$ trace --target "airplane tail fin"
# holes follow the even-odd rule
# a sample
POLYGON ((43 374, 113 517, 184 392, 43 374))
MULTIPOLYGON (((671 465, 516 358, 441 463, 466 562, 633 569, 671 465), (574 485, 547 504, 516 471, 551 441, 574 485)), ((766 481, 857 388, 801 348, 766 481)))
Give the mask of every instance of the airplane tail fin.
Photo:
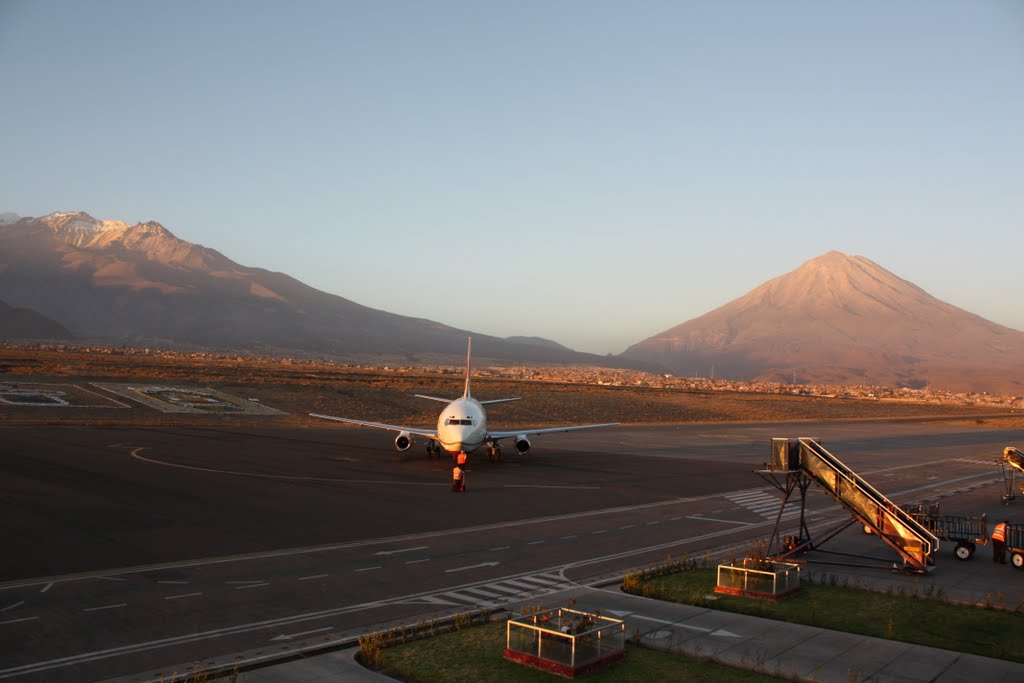
POLYGON ((465 386, 463 398, 467 399, 471 397, 470 390, 471 359, 471 337, 467 337, 467 354, 465 376, 465 386))

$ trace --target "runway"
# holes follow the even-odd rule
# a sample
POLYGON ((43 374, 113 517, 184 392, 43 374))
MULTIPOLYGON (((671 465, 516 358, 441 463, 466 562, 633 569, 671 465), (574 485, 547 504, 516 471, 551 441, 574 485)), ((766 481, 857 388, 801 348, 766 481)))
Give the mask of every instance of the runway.
MULTIPOLYGON (((991 483, 1000 477, 995 463, 1004 445, 1024 441, 1024 430, 998 431, 981 426, 934 423, 843 422, 839 423, 623 427, 538 437, 530 454, 493 464, 480 456, 471 459, 466 494, 450 493, 450 462, 426 458, 421 446, 399 455, 383 432, 350 428, 296 429, 85 427, 5 427, 0 524, 5 545, 0 578, 0 679, 35 681, 94 681, 139 673, 135 681, 180 669, 181 664, 285 648, 303 640, 359 635, 383 624, 407 623, 519 600, 537 600, 566 585, 586 583, 665 558, 743 544, 769 533, 779 506, 773 490, 751 472, 767 459, 771 436, 814 436, 896 502, 991 483)), ((811 498, 812 521, 844 518, 842 510, 820 493, 811 498)))

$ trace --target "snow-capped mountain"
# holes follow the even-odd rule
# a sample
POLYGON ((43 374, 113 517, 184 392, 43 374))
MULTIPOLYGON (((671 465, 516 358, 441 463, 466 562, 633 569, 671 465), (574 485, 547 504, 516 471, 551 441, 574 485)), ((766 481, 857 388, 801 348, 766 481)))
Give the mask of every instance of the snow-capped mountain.
POLYGON ((118 221, 98 220, 81 211, 30 218, 0 226, 0 298, 12 306, 32 308, 67 327, 78 339, 105 343, 166 344, 238 349, 294 350, 366 355, 461 354, 467 335, 473 334, 475 351, 482 356, 546 362, 595 362, 599 357, 544 345, 509 341, 453 328, 438 322, 393 314, 363 306, 344 298, 317 290, 287 275, 237 264, 216 250, 181 240, 156 221, 131 225, 118 221))

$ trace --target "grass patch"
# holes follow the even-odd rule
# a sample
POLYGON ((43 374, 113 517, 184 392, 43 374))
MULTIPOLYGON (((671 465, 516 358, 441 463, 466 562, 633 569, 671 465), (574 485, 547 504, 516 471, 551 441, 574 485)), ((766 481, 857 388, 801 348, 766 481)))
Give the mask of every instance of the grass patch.
MULTIPOLYGON (((506 632, 505 621, 500 621, 386 648, 382 652, 383 673, 417 683, 469 683, 503 681, 529 683, 562 680, 556 676, 542 672, 505 660, 503 656, 506 632)), ((628 656, 625 660, 606 670, 586 675, 585 680, 608 683, 643 681, 723 681, 727 683, 754 683, 778 680, 768 675, 635 646, 627 646, 628 656)))
POLYGON ((779 603, 736 596, 716 595, 716 599, 708 599, 716 583, 716 570, 712 568, 685 568, 674 573, 634 574, 627 578, 624 589, 637 595, 755 616, 905 642, 1024 663, 1024 612, 1001 609, 997 595, 992 605, 981 607, 946 602, 929 590, 908 593, 902 588, 886 593, 848 587, 834 575, 825 575, 819 583, 804 582, 800 593, 779 603))

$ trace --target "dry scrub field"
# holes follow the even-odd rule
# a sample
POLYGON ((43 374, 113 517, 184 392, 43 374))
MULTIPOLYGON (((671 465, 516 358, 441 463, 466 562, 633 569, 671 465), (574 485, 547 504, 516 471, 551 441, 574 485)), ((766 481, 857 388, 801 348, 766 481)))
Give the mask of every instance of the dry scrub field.
MULTIPOLYGON (((251 359, 200 359, 53 351, 1 350, 0 355, 0 383, 71 383, 86 386, 91 382, 143 381, 176 386, 209 387, 243 398, 256 398, 266 405, 290 413, 283 417, 165 415, 138 405, 129 410, 0 406, 0 420, 7 422, 87 422, 208 423, 216 421, 325 425, 305 415, 312 411, 374 420, 432 427, 440 404, 413 397, 414 393, 455 398, 462 393, 462 377, 451 374, 432 374, 418 370, 393 371, 251 359)), ((889 418, 893 419, 934 418, 961 419, 971 424, 1012 427, 1024 426, 1024 417, 994 415, 992 410, 950 405, 727 392, 701 392, 635 387, 615 387, 544 381, 521 381, 475 378, 472 393, 479 399, 522 397, 522 401, 493 406, 487 413, 493 428, 615 421, 625 423, 736 422, 889 418)))

